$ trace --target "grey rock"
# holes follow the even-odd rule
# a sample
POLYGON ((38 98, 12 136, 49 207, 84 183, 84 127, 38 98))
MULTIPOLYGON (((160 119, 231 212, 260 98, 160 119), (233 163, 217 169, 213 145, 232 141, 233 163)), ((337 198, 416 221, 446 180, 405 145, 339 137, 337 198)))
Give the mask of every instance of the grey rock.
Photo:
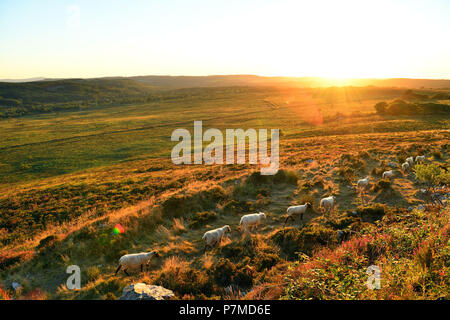
POLYGON ((396 163, 392 162, 390 162, 389 161, 388 166, 393 167, 398 167, 396 163))
POLYGON ((411 212, 412 210, 413 212, 413 207, 410 206, 410 208, 409 206, 407 210, 411 212))
POLYGON ((424 206, 422 205, 420 205, 416 208, 419 210, 423 210, 424 208, 424 206))
POLYGON ((12 285, 12 288, 16 291, 20 289, 21 287, 21 285, 20 284, 16 282, 12 282, 11 287, 12 285))
POLYGON ((137 283, 129 285, 123 289, 122 295, 118 300, 166 300, 170 299, 174 297, 173 291, 167 289, 160 286, 152 285, 147 285, 144 283, 137 283))

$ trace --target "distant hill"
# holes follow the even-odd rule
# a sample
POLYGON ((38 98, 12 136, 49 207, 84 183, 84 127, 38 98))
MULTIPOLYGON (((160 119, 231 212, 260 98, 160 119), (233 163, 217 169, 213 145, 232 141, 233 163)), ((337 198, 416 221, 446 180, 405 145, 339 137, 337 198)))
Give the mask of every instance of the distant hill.
POLYGON ((40 77, 25 79, 0 79, 0 82, 19 83, 50 81, 69 81, 74 80, 95 81, 96 83, 103 80, 107 81, 116 80, 133 80, 137 82, 157 88, 181 88, 204 87, 248 86, 283 86, 306 87, 352 86, 369 86, 390 87, 413 88, 450 89, 450 79, 417 79, 401 78, 379 79, 356 79, 336 80, 318 77, 268 77, 253 75, 221 75, 199 76, 179 76, 157 75, 149 75, 147 76, 119 77, 107 77, 83 79, 53 79, 40 77))
POLYGON ((335 80, 316 77, 267 77, 252 75, 214 75, 212 76, 144 76, 130 77, 130 79, 160 87, 177 87, 222 86, 239 86, 243 85, 252 86, 258 85, 271 86, 279 86, 312 87, 344 86, 367 86, 392 87, 415 88, 450 88, 450 80, 444 79, 440 80, 432 79, 409 79, 405 78, 383 79, 361 79, 335 80))

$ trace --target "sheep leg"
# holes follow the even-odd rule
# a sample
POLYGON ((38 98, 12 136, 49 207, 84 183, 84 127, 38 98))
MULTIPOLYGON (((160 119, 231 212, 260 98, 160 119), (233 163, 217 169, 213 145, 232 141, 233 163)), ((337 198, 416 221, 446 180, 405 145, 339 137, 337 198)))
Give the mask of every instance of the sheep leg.
POLYGON ((140 265, 141 273, 143 272, 143 264, 140 265))
POLYGON ((119 265, 115 272, 115 275, 117 275, 118 271, 121 269, 122 265, 119 265))
POLYGON ((289 216, 288 216, 285 221, 283 228, 287 227, 286 226, 287 221, 291 218, 293 217, 289 216))
POLYGON ((125 268, 124 270, 123 268, 124 273, 128 276, 130 276, 125 268))

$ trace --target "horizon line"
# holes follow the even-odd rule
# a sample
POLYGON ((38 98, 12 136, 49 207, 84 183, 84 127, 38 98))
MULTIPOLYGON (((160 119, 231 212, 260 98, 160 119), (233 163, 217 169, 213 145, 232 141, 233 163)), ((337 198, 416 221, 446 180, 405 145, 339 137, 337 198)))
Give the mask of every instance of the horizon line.
POLYGON ((378 77, 337 77, 315 76, 289 76, 277 75, 273 76, 253 74, 210 74, 206 75, 168 74, 146 74, 144 75, 131 75, 127 76, 123 75, 99 76, 89 77, 52 77, 38 76, 23 78, 4 78, 0 79, 0 82, 36 82, 46 80, 71 80, 80 79, 85 80, 111 78, 124 78, 147 77, 198 77, 237 76, 251 76, 265 78, 275 78, 298 79, 315 79, 338 80, 342 81, 349 80, 397 80, 401 79, 406 80, 432 80, 441 81, 450 80, 450 78, 431 78, 423 77, 419 78, 409 77, 388 77, 384 78, 378 77))

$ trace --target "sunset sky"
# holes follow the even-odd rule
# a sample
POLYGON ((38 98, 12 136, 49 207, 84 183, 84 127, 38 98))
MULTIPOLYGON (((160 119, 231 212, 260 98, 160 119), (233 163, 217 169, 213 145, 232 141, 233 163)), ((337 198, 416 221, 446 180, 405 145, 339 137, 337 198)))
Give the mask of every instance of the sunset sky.
POLYGON ((201 0, 183 1, 179 0, 119 1, 50 1, 0 0, 0 78, 133 76, 138 75, 201 75, 224 74, 255 74, 269 76, 313 76, 347 78, 351 77, 370 78, 404 77, 419 78, 450 78, 450 0, 408 1, 335 1, 331 0, 297 1, 230 0, 226 1, 201 0))

